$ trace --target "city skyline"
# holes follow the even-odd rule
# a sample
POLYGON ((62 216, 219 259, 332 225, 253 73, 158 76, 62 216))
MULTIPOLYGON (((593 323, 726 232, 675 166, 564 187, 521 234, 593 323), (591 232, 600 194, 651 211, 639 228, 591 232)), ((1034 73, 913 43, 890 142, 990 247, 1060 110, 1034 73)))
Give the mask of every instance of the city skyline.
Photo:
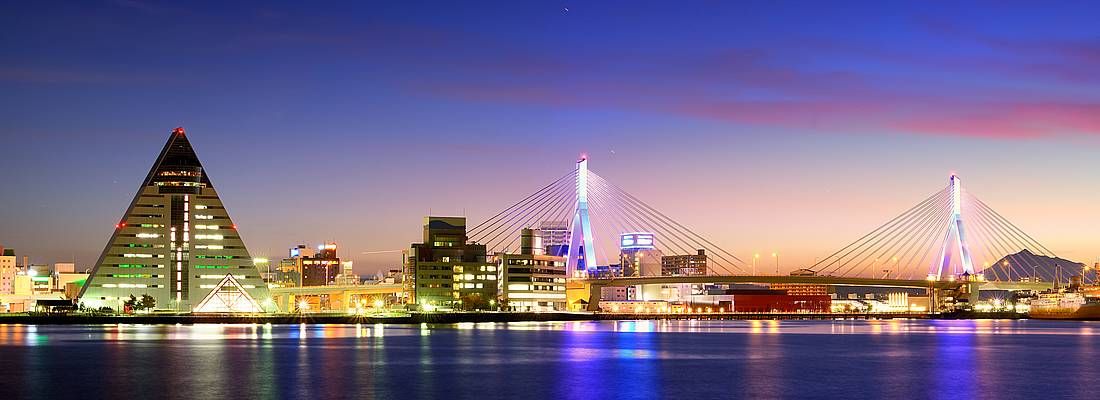
POLYGON ((296 243, 336 241, 361 274, 400 265, 399 254, 362 255, 358 253, 403 249, 417 238, 424 215, 465 215, 475 224, 571 169, 579 153, 591 156, 592 169, 738 255, 782 253, 784 270, 807 266, 942 188, 950 172, 957 172, 974 192, 1062 257, 1090 263, 1100 252, 1093 236, 1100 193, 1092 185, 1100 120, 1095 94, 1099 47, 1081 23, 1089 8, 1021 12, 1008 6, 993 10, 999 22, 987 24, 968 16, 987 11, 976 6, 953 9, 950 15, 912 10, 875 21, 860 20, 858 11, 848 10, 722 9, 713 18, 674 8, 638 5, 626 16, 612 5, 500 5, 456 8, 428 15, 389 5, 318 10, 280 5, 219 11, 134 2, 57 5, 22 4, 28 14, 53 17, 50 24, 31 25, 42 18, 0 17, 26 39, 0 45, 10 62, 0 72, 0 88, 5 92, 0 129, 9 152, 0 162, 8 189, 0 197, 0 244, 31 256, 33 264, 75 259, 81 268, 91 267, 167 132, 179 124, 187 128, 254 256, 280 257, 296 243), (854 25, 837 34, 810 21, 817 12, 854 25), (774 32, 780 11, 799 26, 784 35, 760 36, 752 26, 774 32), (703 44, 700 39, 721 30, 719 21, 736 17, 747 24, 703 44), (57 28, 76 24, 77 14, 94 36, 57 28), (515 17, 469 20, 468 16, 491 11, 515 17), (28 44, 63 39, 72 43, 42 48, 28 44), (669 28, 643 32, 632 29, 661 22, 669 28), (179 24, 180 29, 157 29, 158 23, 179 24), (313 23, 307 31, 290 14, 313 23))

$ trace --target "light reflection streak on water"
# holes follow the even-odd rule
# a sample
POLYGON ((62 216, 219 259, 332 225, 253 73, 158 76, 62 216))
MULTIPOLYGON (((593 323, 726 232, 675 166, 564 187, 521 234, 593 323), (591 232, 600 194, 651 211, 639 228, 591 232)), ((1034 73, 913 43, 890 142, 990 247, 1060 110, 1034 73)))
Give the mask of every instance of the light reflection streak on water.
POLYGON ((80 334, 71 333, 68 326, 45 326, 10 324, 0 324, 0 345, 20 345, 27 346, 50 345, 55 339, 72 340, 102 340, 110 342, 147 341, 153 340, 216 341, 248 339, 255 341, 291 338, 303 343, 317 339, 342 338, 379 338, 388 335, 431 335, 435 330, 476 332, 515 331, 567 331, 579 334, 610 332, 625 334, 676 333, 786 334, 871 335, 1057 335, 1091 337, 1100 336, 1100 322, 978 320, 796 321, 757 320, 747 321, 641 321, 580 321, 558 322, 423 324, 410 326, 375 324, 371 326, 299 324, 295 325, 249 324, 144 325, 112 324, 81 326, 80 334))

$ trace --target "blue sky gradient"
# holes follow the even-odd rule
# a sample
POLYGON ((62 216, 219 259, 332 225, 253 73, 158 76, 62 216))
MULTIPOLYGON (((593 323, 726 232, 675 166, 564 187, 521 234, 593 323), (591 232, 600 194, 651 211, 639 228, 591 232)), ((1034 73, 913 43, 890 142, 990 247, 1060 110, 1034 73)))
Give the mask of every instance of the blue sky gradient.
POLYGON ((467 214, 475 224, 569 170, 579 153, 591 153, 593 170, 738 254, 780 250, 790 270, 828 254, 946 185, 948 172, 957 171, 974 193, 1064 257, 1088 262, 1100 255, 1095 233, 1100 192, 1096 187, 1100 130, 1100 2, 968 2, 964 4, 913 2, 344 2, 319 5, 303 2, 171 2, 121 1, 8 2, 0 16, 0 172, 0 243, 45 264, 74 257, 83 265, 93 262, 173 127, 184 126, 254 255, 280 256, 293 243, 336 240, 362 273, 400 264, 398 254, 360 255, 364 251, 400 249, 417 240, 423 214, 467 214))

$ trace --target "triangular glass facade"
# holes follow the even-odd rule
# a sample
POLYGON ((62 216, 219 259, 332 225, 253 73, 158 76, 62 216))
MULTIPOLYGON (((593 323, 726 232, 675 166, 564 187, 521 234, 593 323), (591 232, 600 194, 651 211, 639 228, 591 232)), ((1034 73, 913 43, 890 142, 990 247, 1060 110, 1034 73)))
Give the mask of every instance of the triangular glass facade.
POLYGON ((268 292, 237 230, 182 128, 173 131, 160 155, 115 230, 81 292, 80 300, 86 307, 122 309, 122 303, 132 295, 140 298, 144 294, 154 296, 157 310, 192 311, 198 303, 218 288, 227 275, 232 275, 237 285, 253 299, 267 300, 268 292))
POLYGON ((209 313, 231 313, 242 312, 247 313, 264 312, 261 306, 235 278, 233 274, 227 274, 219 284, 214 287, 202 301, 195 307, 194 312, 209 313))

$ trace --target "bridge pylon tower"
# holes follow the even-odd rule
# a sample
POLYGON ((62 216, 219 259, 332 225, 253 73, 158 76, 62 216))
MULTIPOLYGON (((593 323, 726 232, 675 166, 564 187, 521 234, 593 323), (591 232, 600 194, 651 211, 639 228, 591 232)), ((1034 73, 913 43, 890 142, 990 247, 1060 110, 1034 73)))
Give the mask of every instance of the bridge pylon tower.
POLYGON ((570 227, 570 233, 569 246, 567 252, 567 268, 571 276, 578 277, 585 277, 591 272, 596 270, 596 264, 594 238, 592 227, 589 216, 589 184, 588 161, 586 155, 582 155, 576 164, 576 201, 574 215, 570 227), (581 256, 584 261, 584 269, 579 268, 581 256))
POLYGON ((936 279, 941 279, 945 275, 949 275, 961 281, 967 282, 963 291, 960 295, 974 302, 978 300, 979 288, 983 277, 981 271, 976 271, 973 262, 968 244, 962 209, 962 188, 961 179, 954 173, 950 175, 948 190, 951 214, 948 227, 941 250, 939 262, 930 276, 934 275, 936 279), (958 258, 954 263, 953 258, 958 258))
POLYGON ((961 180, 957 175, 951 174, 948 187, 951 213, 948 229, 945 235, 938 264, 932 273, 938 278, 946 274, 957 275, 976 276, 981 271, 975 271, 966 237, 966 229, 963 221, 962 204, 962 189, 961 180), (958 257, 957 263, 952 262, 952 257, 958 257), (957 270, 960 265, 962 270, 957 270))

